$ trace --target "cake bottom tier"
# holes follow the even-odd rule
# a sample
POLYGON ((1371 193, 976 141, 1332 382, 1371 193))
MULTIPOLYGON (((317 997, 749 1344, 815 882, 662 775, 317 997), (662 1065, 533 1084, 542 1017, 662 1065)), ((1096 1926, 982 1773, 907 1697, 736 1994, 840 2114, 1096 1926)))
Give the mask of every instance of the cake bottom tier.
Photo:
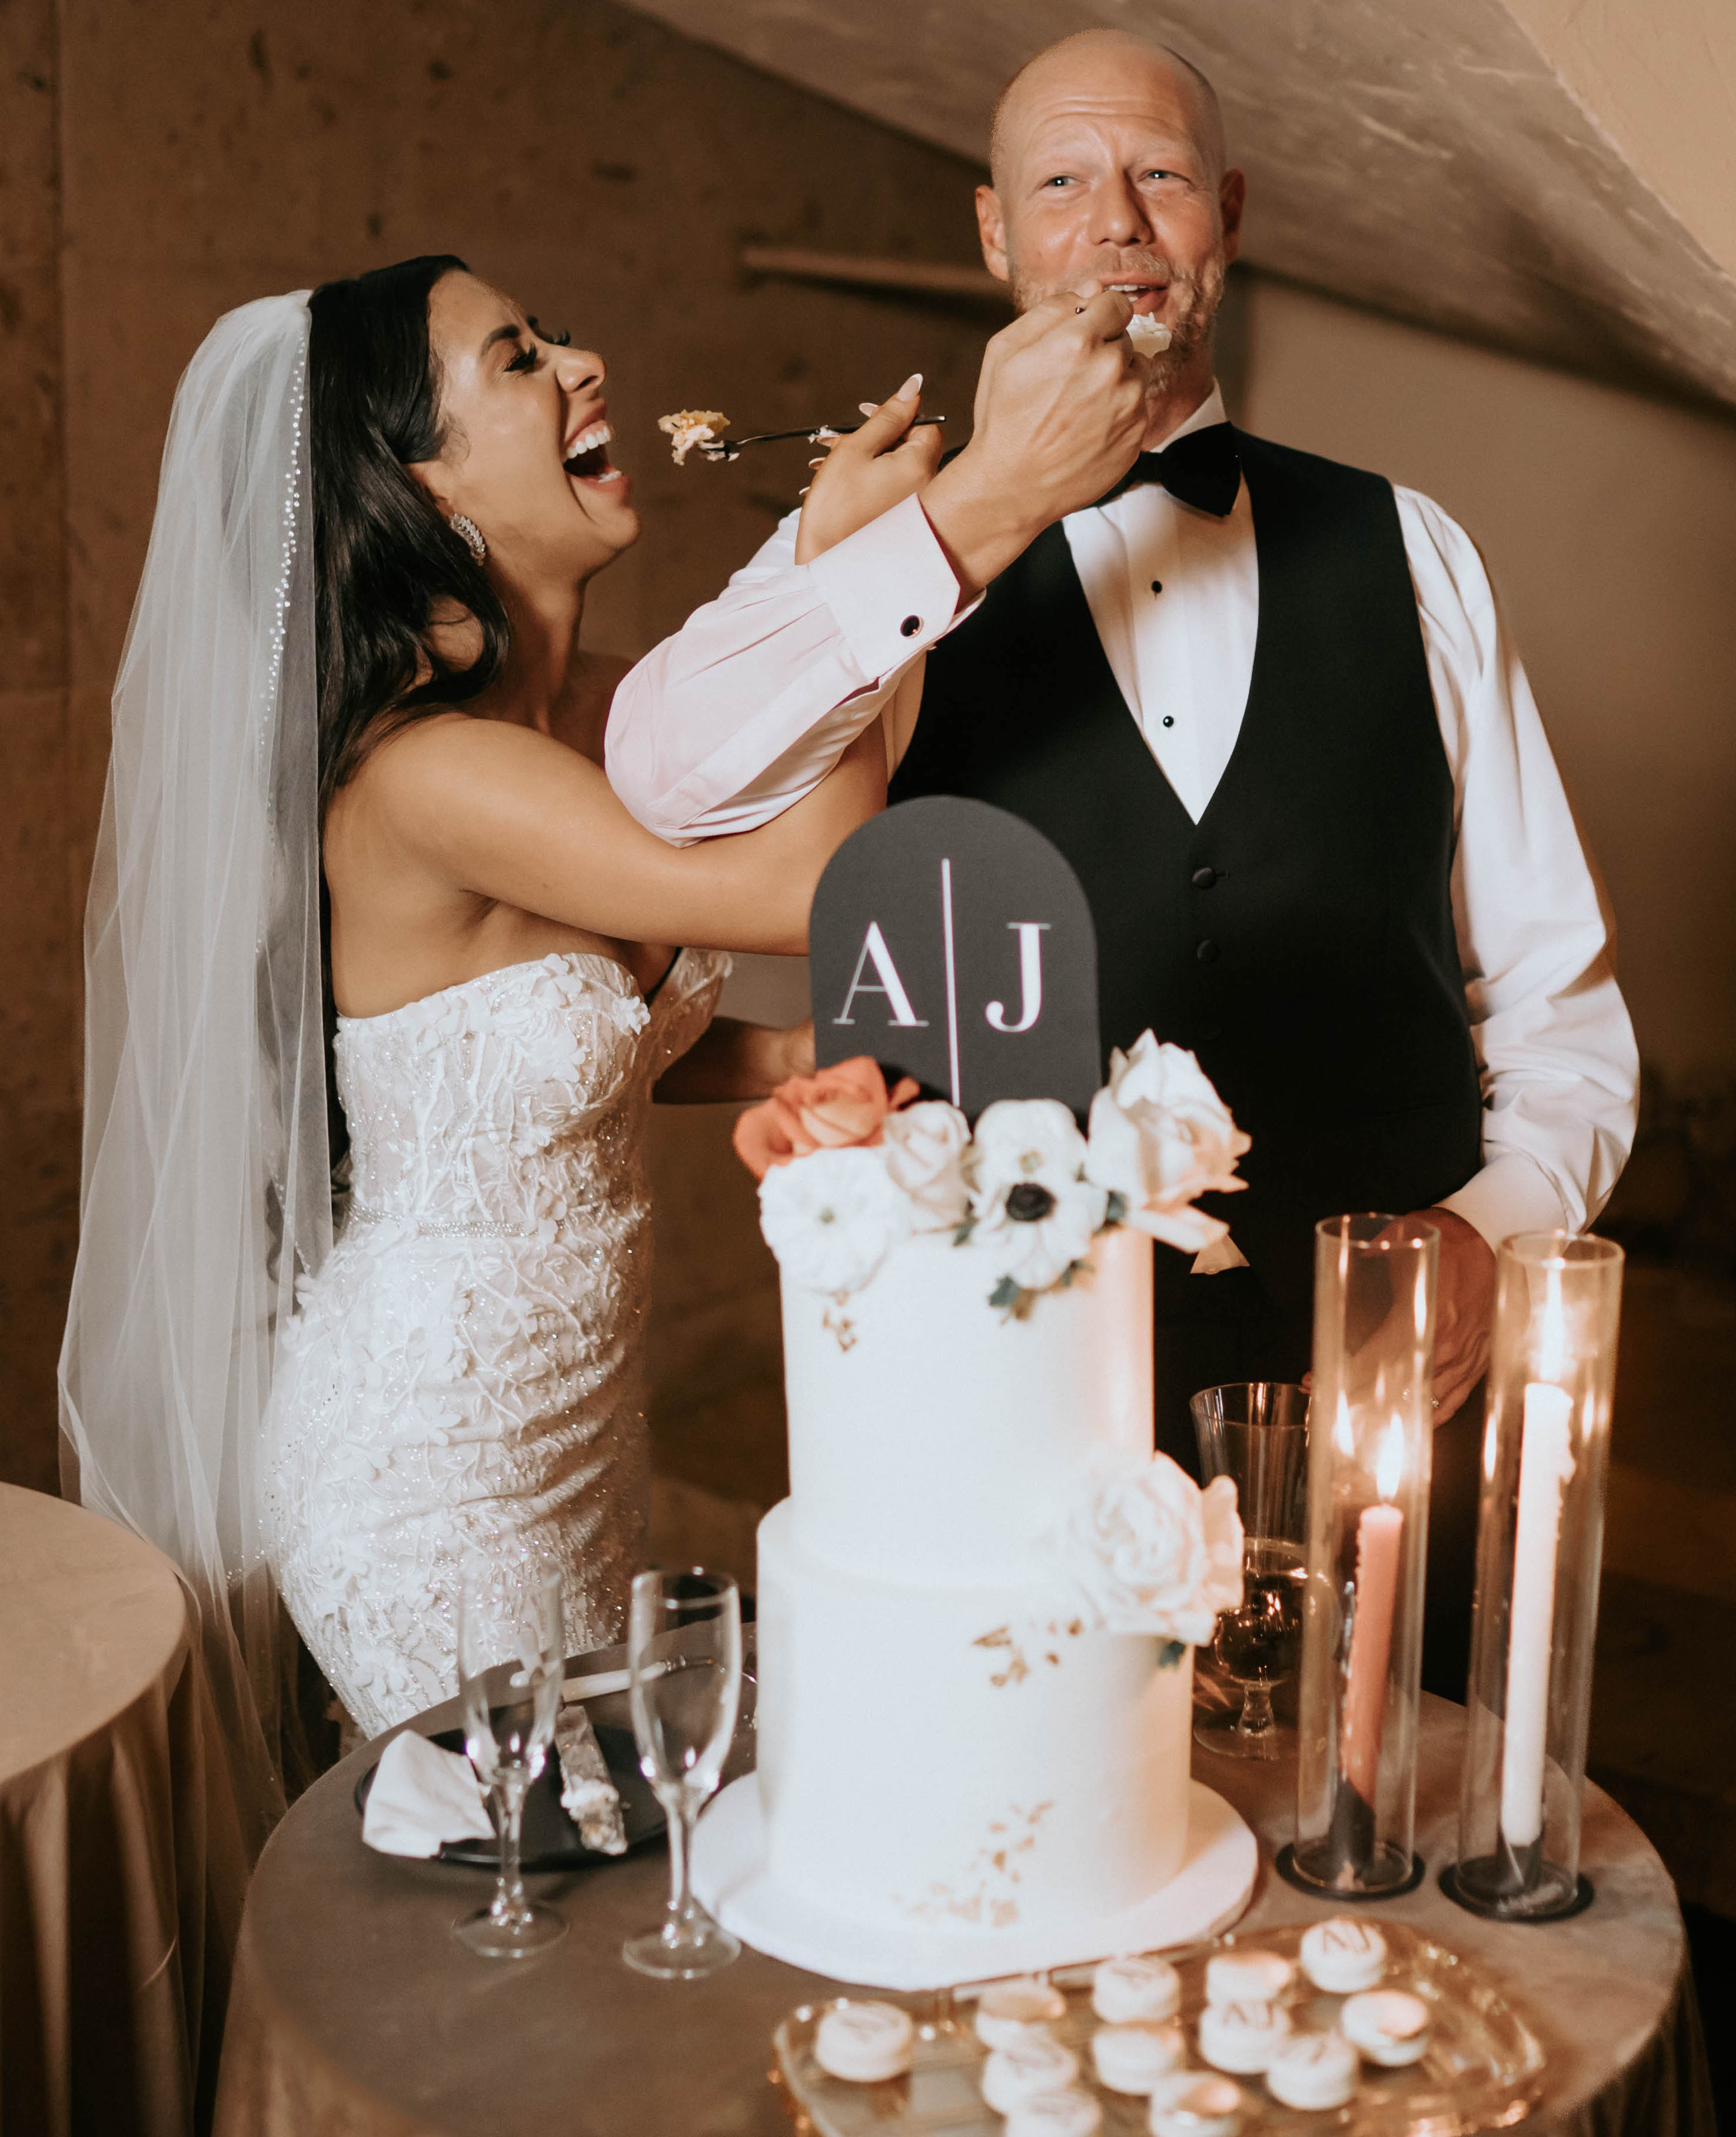
POLYGON ((787 1501, 769 1513, 759 1529, 758 1614, 758 1779, 769 1875, 780 1888, 837 1915, 870 1923, 1030 1930, 1095 1920, 1139 1904, 1176 1876, 1187 1844, 1192 1658, 1153 1638, 1087 1629, 1061 1581, 948 1588, 872 1581, 821 1564, 798 1547, 787 1501))

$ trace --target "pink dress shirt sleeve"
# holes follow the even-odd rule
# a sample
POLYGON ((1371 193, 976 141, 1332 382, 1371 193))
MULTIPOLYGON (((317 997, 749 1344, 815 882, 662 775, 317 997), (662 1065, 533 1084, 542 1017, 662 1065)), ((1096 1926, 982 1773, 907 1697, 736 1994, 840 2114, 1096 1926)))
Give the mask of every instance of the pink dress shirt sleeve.
POLYGON ((719 597, 704 606, 629 672, 615 694, 606 735, 605 767, 616 792, 638 821, 672 844, 749 830, 773 818, 813 788, 854 739, 881 713, 910 668, 958 618, 959 585, 916 499, 913 496, 804 567, 793 562, 797 515, 792 514, 719 597))

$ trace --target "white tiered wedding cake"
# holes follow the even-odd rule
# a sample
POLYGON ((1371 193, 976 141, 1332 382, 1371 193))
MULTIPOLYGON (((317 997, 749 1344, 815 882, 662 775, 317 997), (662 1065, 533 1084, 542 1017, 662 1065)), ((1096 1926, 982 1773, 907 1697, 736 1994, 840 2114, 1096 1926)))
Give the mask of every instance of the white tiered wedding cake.
MULTIPOLYGON (((758 1710, 760 1898, 799 1933, 755 1940, 814 1964, 812 1925, 827 1923, 881 1951, 965 1935, 972 1954, 1095 1955, 1098 1929, 1128 1919, 1173 1880, 1189 1850, 1192 1645, 1210 1638, 1217 1611, 1240 1598, 1241 1537, 1231 1485, 1200 1488, 1152 1446, 1151 1237, 1197 1249, 1224 1230, 1190 1205, 1199 1192, 1229 1185, 1245 1142, 1191 1057, 1147 1039, 1114 1065, 1085 1137, 1062 1105, 1002 1101, 970 1127, 951 1106, 900 1103, 870 1060, 839 1064, 744 1116, 737 1145, 761 1177, 763 1225, 780 1259, 792 1491, 759 1529, 758 1710)), ((891 1964, 841 1969, 858 1979, 891 1979, 891 1964)))

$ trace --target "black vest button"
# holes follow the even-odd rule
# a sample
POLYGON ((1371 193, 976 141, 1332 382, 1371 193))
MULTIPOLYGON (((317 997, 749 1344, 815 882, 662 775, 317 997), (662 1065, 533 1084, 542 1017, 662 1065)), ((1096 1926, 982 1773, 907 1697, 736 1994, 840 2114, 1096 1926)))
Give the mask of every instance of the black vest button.
POLYGON ((1217 961, 1220 954, 1218 945, 1212 938, 1205 938, 1197 944, 1196 953, 1197 961, 1204 964, 1211 964, 1217 961))
POLYGON ((908 638, 916 636, 921 629, 921 619, 914 614, 904 618, 900 627, 902 635, 908 638))
POLYGON ((1214 885, 1217 879, 1216 871, 1211 865, 1203 865, 1193 872, 1191 879, 1192 884, 1196 888, 1208 889, 1214 885))

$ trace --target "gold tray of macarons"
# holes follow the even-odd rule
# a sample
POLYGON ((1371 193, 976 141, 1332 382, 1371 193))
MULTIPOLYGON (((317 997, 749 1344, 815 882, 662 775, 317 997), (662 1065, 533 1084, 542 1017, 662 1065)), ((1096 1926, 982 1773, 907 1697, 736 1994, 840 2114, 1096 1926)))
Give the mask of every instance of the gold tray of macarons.
POLYGON ((938 1995, 841 1998, 792 2010, 774 2030, 778 2077, 796 2129, 822 2137, 1298 2137, 1306 2130, 1358 2137, 1459 2137, 1519 2122, 1533 2106, 1545 2056, 1536 2037, 1486 1973, 1404 1925, 1341 1917, 1330 1922, 1226 1937, 1183 1950, 1060 1969, 1041 1979, 981 1984, 938 1995))

